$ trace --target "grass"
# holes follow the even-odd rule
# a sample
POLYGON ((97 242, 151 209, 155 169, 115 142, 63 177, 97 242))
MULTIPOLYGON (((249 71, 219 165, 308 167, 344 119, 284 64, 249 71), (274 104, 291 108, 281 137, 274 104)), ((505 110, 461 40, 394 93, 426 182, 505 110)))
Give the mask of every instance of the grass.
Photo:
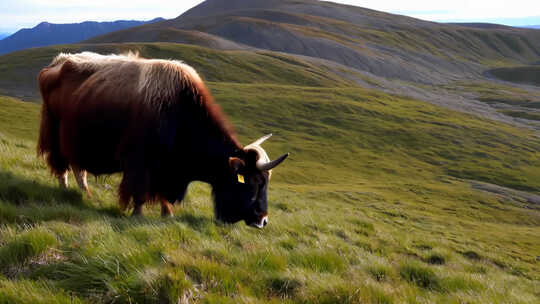
POLYGON ((354 87, 316 87, 305 84, 211 82, 209 88, 236 126, 241 142, 246 143, 262 134, 273 132, 275 136, 264 145, 271 156, 290 150, 291 158, 274 172, 269 194, 270 224, 263 230, 255 230, 242 224, 228 225, 214 221, 209 187, 201 183, 191 183, 185 202, 175 208, 175 217, 161 220, 159 206, 148 206, 145 219, 133 219, 118 211, 116 193, 119 175, 88 179, 95 198, 90 199, 75 189, 73 177, 69 189, 59 189, 43 161, 34 157, 40 106, 0 96, 0 303, 176 303, 180 300, 197 303, 388 303, 492 302, 533 303, 538 302, 540 212, 524 201, 473 189, 469 180, 473 179, 536 193, 540 192, 540 140, 529 131, 440 108, 418 101, 354 87))

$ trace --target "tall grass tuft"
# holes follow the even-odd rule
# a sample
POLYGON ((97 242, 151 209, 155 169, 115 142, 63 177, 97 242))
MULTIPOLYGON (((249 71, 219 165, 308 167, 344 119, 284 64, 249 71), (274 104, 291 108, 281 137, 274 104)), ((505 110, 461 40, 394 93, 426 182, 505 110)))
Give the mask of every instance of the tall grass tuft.
POLYGON ((14 281, 5 280, 0 277, 0 304, 26 304, 30 303, 34 304, 81 304, 87 302, 62 290, 55 288, 54 284, 44 281, 34 281, 21 279, 14 281))
POLYGON ((443 254, 436 252, 431 252, 425 259, 425 261, 430 264, 438 265, 442 265, 446 263, 447 259, 443 254))
POLYGON ((443 278, 441 284, 443 289, 448 292, 465 291, 480 291, 484 289, 483 284, 476 280, 463 276, 452 276, 454 277, 443 278))
POLYGON ((268 292, 270 296, 277 296, 282 299, 291 298, 295 296, 298 291, 302 286, 302 284, 298 279, 291 278, 284 276, 277 276, 275 275, 266 279, 265 284, 267 288, 268 292))
POLYGON ((289 259, 289 263, 295 266, 299 266, 305 268, 310 269, 317 272, 322 272, 337 273, 343 271, 345 268, 345 263, 343 259, 338 255, 332 252, 328 252, 308 251, 309 252, 298 253, 294 253, 290 255, 289 259))
POLYGON ((41 228, 35 228, 20 234, 0 248, 0 267, 3 268, 15 264, 21 264, 43 253, 48 249, 55 246, 57 243, 56 237, 50 232, 41 228))
POLYGON ((301 302, 306 304, 310 303, 329 304, 350 304, 363 303, 386 304, 390 304, 394 302, 392 297, 386 294, 381 290, 372 286, 362 286, 340 285, 322 291, 316 294, 316 298, 308 298, 301 302))
POLYGON ((400 267, 400 274, 402 278, 410 283, 414 284, 420 287, 431 290, 437 291, 441 290, 441 282, 440 278, 436 275, 434 271, 427 267, 420 265, 416 263, 408 262, 400 267))
POLYGON ((53 271, 45 276, 57 280, 62 288, 91 299, 125 299, 127 303, 131 299, 139 297, 144 293, 139 292, 147 287, 151 289, 153 281, 157 279, 159 273, 147 270, 152 269, 151 265, 156 263, 159 260, 152 250, 142 251, 126 248, 124 254, 117 256, 106 254, 99 254, 88 256, 77 254, 71 256, 69 260, 61 263, 55 267, 53 271))
POLYGON ((389 266, 384 265, 380 264, 376 264, 378 265, 373 265, 368 267, 368 271, 371 276, 377 281, 384 281, 388 280, 391 274, 392 270, 389 266))
POLYGON ((252 270, 256 272, 265 271, 275 272, 285 270, 287 265, 286 258, 283 256, 269 252, 264 252, 253 256, 252 255, 249 259, 248 265, 252 270))

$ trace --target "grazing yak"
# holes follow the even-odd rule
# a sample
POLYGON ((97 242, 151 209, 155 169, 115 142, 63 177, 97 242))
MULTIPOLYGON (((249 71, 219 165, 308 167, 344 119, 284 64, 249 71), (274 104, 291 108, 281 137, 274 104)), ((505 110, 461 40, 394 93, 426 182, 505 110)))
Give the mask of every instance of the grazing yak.
POLYGON ((272 168, 276 167, 287 157, 287 153, 271 162, 261 145, 268 135, 245 147, 241 146, 220 108, 215 102, 195 69, 179 61, 140 58, 138 54, 114 55, 106 56, 88 52, 76 54, 60 54, 40 72, 38 80, 43 99, 40 132, 37 150, 39 155, 44 156, 53 174, 57 176, 62 186, 67 186, 67 172, 72 169, 80 187, 90 194, 86 180, 86 171, 96 175, 123 172, 123 177, 118 191, 120 205, 123 210, 133 203, 133 215, 142 215, 142 205, 147 201, 160 201, 163 216, 172 215, 171 204, 183 198, 189 183, 196 180, 212 185, 215 214, 219 220, 230 223, 244 220, 246 224, 261 228, 267 224, 267 190, 272 168))

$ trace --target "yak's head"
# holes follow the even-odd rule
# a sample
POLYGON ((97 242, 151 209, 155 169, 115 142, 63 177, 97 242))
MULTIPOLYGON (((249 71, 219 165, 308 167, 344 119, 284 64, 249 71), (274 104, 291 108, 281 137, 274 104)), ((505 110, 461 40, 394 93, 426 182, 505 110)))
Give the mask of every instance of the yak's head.
POLYGON ((271 170, 277 166, 288 157, 289 152, 272 161, 269 158, 266 152, 260 145, 272 135, 270 134, 261 138, 249 145, 245 146, 240 156, 229 158, 229 167, 230 171, 226 180, 218 185, 214 185, 213 190, 216 217, 220 220, 229 223, 234 223, 244 219, 246 224, 258 228, 262 228, 268 223, 267 202, 267 193, 268 185, 271 175, 271 170))

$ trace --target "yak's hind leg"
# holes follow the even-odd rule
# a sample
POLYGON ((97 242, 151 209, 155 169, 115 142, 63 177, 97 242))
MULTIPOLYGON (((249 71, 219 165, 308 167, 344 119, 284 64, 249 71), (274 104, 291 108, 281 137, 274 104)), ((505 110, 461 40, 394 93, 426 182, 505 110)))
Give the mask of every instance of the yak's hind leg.
POLYGON ((76 180, 80 188, 81 189, 86 192, 89 197, 93 197, 89 189, 87 181, 87 171, 79 168, 75 166, 71 166, 76 180))
POLYGON ((143 208, 144 200, 136 199, 134 199, 134 208, 132 214, 133 217, 143 216, 143 208))
MULTIPOLYGON (((47 98, 44 97, 44 101, 42 107, 41 117, 40 132, 38 140, 37 151, 38 156, 42 156, 45 157, 47 163, 53 175, 58 178, 61 187, 67 188, 68 184, 68 175, 69 163, 67 159, 63 157, 60 151, 60 121, 56 119, 50 114, 47 106, 48 102, 47 98)), ((42 76, 40 73, 40 80, 42 76)))
POLYGON ((172 217, 173 215, 172 205, 165 199, 161 199, 161 216, 165 218, 166 217, 172 217))
POLYGON ((118 192, 120 209, 124 211, 129 207, 132 195, 131 194, 128 188, 128 182, 125 175, 123 176, 118 192))

